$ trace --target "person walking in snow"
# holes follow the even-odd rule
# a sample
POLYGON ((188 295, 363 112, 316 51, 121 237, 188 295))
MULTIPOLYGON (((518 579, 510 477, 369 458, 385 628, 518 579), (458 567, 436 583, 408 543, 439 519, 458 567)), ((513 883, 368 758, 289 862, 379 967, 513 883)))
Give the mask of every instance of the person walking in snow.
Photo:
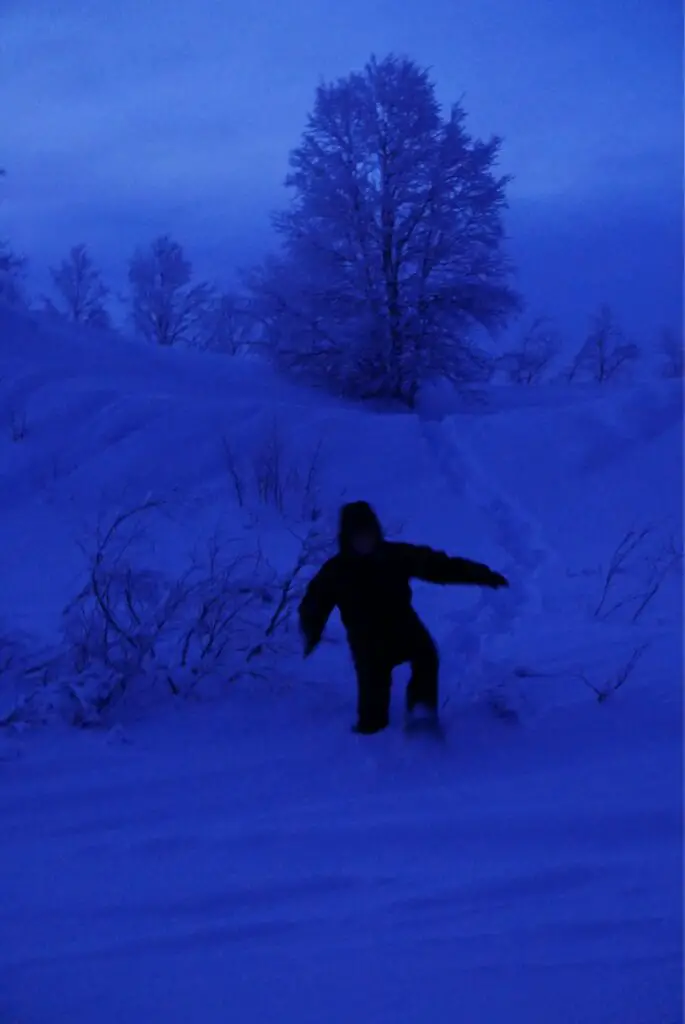
POLYGON ((331 612, 337 605, 345 629, 357 676, 358 695, 356 733, 375 734, 388 726, 392 669, 408 661, 411 667, 411 676, 406 692, 407 723, 419 717, 427 717, 437 724, 439 657, 435 642, 412 606, 411 578, 439 584, 463 584, 499 588, 509 586, 507 578, 483 564, 459 557, 453 557, 429 547, 385 540, 377 515, 366 501, 357 501, 343 506, 340 513, 338 553, 327 561, 309 583, 299 607, 299 618, 306 658, 317 647, 331 612))

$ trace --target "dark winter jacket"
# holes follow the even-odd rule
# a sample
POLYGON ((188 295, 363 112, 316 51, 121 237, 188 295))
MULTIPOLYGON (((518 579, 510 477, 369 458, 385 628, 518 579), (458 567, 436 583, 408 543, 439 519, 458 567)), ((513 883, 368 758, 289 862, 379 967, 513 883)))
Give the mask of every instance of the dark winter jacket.
POLYGON ((354 656, 382 648, 390 654, 404 643, 406 636, 419 622, 412 605, 411 578, 439 584, 468 584, 495 587, 508 585, 506 579, 483 564, 443 553, 425 546, 385 541, 377 516, 366 502, 356 502, 345 506, 341 510, 338 553, 327 561, 309 584, 299 608, 300 623, 308 653, 318 643, 331 612, 337 605, 354 656), (379 542, 371 554, 359 555, 350 548, 351 533, 360 530, 375 533, 379 542))

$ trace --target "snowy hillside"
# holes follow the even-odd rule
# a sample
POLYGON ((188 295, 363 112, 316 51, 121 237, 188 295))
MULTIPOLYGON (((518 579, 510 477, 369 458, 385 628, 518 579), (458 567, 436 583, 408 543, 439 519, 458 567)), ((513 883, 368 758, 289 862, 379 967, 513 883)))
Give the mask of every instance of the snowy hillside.
MULTIPOLYGON (((365 409, 284 384, 256 363, 142 348, 123 339, 61 331, 23 314, 0 309, 0 807, 4 836, 0 882, 0 1020, 20 1024, 309 1022, 674 1024, 681 1019, 681 835, 682 395, 678 383, 654 382, 626 389, 492 388, 481 403, 450 413, 427 401, 419 414, 365 409), (371 501, 391 534, 487 562, 512 580, 506 593, 416 585, 416 604, 441 648, 444 747, 406 739, 398 725, 375 737, 353 736, 354 680, 340 624, 332 621, 321 649, 304 663, 291 616, 302 585, 334 545, 337 506, 356 497, 371 501)), ((405 673, 398 669, 395 698, 400 706, 405 673)))

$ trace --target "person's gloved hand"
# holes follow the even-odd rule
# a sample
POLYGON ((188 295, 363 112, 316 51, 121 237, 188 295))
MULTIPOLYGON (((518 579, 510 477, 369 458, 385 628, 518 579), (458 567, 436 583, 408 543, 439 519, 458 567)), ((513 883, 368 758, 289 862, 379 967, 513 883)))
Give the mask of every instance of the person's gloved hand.
POLYGON ((491 570, 485 585, 493 589, 498 589, 504 587, 509 587, 509 582, 506 577, 499 573, 491 570))

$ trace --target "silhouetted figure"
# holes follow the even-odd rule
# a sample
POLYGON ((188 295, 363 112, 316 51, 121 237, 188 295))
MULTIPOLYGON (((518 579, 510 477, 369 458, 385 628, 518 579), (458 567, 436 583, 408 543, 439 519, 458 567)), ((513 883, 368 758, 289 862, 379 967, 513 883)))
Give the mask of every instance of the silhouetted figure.
POLYGON ((338 606, 356 669, 358 688, 358 720, 354 730, 367 734, 378 732, 388 726, 392 669, 409 661, 412 675, 405 694, 408 720, 422 711, 437 720, 439 656, 434 641, 413 607, 410 580, 416 579, 439 584, 469 584, 496 588, 509 586, 506 578, 483 564, 446 554, 427 547, 385 540, 379 520, 368 502, 358 501, 343 506, 340 513, 339 552, 325 563, 309 584, 299 608, 300 625, 305 641, 305 658, 317 647, 330 613, 338 606))

